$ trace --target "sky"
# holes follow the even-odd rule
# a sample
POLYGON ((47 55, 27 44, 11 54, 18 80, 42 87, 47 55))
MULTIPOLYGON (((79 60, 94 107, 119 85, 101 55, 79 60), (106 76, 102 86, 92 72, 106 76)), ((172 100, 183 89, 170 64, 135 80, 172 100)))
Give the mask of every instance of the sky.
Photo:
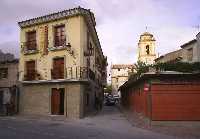
POLYGON ((153 34, 156 40, 156 53, 160 55, 179 49, 181 45, 195 38, 199 30, 197 28, 200 24, 200 7, 199 9, 200 1, 198 0, 78 0, 41 0, 37 1, 31 0, 0 0, 0 49, 7 53, 7 52, 14 53, 16 57, 19 57, 19 28, 17 22, 36 17, 63 10, 80 6, 84 8, 89 9, 95 14, 97 24, 96 27, 102 48, 104 53, 108 58, 109 64, 134 64, 137 60, 137 45, 141 34, 146 31, 146 25, 147 27, 147 31, 153 34))

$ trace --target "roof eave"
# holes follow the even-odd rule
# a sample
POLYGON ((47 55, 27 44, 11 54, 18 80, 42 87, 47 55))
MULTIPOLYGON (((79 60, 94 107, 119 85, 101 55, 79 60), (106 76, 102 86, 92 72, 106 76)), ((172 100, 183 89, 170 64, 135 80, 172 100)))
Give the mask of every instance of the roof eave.
POLYGON ((71 17, 79 15, 89 15, 94 26, 96 25, 96 24, 95 20, 94 15, 90 10, 79 7, 78 8, 74 8, 72 9, 66 10, 59 12, 43 16, 38 17, 23 21, 19 22, 18 21, 18 26, 19 24, 20 28, 23 28, 31 26, 45 23, 53 21, 62 19, 71 17))

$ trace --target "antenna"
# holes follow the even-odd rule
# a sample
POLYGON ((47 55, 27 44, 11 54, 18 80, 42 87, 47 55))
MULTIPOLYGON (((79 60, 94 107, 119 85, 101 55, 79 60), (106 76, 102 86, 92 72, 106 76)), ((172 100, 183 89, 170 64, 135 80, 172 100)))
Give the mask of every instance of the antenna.
POLYGON ((193 27, 196 29, 199 33, 200 31, 200 25, 197 25, 193 27))
POLYGON ((146 25, 145 28, 146 33, 147 32, 153 29, 153 27, 151 26, 146 25))
POLYGON ((147 33, 148 27, 148 26, 145 26, 145 30, 147 33))

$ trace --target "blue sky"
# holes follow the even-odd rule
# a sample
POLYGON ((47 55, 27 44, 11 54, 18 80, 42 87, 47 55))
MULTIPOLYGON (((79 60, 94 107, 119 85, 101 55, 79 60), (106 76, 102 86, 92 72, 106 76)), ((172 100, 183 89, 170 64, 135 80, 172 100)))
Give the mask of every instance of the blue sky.
POLYGON ((0 3, 0 48, 5 52, 9 52, 14 53, 17 57, 19 54, 19 28, 16 22, 23 20, 70 8, 80 6, 91 9, 95 14, 97 22, 97 30, 104 54, 108 57, 109 63, 117 64, 120 63, 133 63, 137 61, 136 55, 137 51, 137 45, 139 37, 145 30, 145 27, 148 26, 148 31, 152 33, 156 39, 157 49, 157 53, 163 54, 178 49, 180 45, 190 40, 195 38, 195 36, 198 32, 198 29, 194 27, 200 25, 200 7, 199 9, 200 1, 198 0, 127 0, 82 0, 78 1, 72 0, 42 0, 38 1, 28 0, 1 0, 0 3))

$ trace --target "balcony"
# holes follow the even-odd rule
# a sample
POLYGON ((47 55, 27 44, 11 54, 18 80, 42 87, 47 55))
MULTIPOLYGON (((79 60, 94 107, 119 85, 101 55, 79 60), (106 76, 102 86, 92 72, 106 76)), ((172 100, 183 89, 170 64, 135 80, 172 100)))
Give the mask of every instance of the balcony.
POLYGON ((79 80, 90 79, 94 81, 95 81, 95 73, 90 69, 86 67, 68 67, 64 69, 66 70, 65 71, 62 69, 52 69, 51 72, 51 78, 54 79, 59 79, 74 80, 79 80))
POLYGON ((70 67, 66 68, 66 79, 76 79, 80 80, 85 79, 90 79, 94 81, 95 81, 95 73, 90 69, 86 67, 70 67))
POLYGON ((71 44, 66 42, 66 39, 61 39, 63 40, 56 41, 54 42, 54 46, 53 47, 49 47, 48 50, 51 51, 63 50, 64 49, 70 50, 71 48, 71 44))
POLYGON ((41 76, 41 75, 36 72, 38 71, 32 71, 24 76, 24 81, 26 81, 25 83, 36 83, 55 82, 66 81, 64 82, 71 81, 81 81, 85 80, 86 81, 91 80, 99 84, 99 81, 96 79, 95 74, 92 70, 86 67, 68 67, 64 69, 57 69, 59 68, 53 69, 51 69, 51 77, 50 81, 49 79, 44 80, 41 76), (26 82, 28 81, 32 81, 30 82, 26 82))
POLYGON ((36 80, 37 73, 35 72, 37 71, 33 71, 31 72, 30 72, 25 75, 24 74, 24 79, 25 81, 29 81, 36 80))
POLYGON ((22 45, 22 50, 24 54, 34 54, 38 52, 37 47, 37 42, 35 41, 30 41, 26 42, 23 42, 22 45))
POLYGON ((55 69, 51 69, 51 78, 54 79, 64 79, 64 69, 58 68, 53 68, 55 69))

